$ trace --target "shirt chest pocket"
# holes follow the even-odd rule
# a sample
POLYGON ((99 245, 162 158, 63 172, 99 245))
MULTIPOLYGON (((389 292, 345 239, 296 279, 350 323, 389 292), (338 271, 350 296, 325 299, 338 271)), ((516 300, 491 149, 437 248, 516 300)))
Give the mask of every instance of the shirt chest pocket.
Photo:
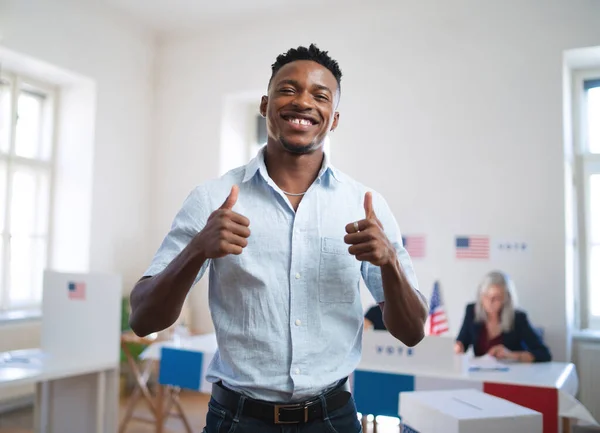
POLYGON ((319 263, 319 301, 325 303, 354 303, 359 289, 360 269, 360 262, 348 252, 349 245, 345 244, 343 240, 327 237, 321 238, 321 247, 319 263))

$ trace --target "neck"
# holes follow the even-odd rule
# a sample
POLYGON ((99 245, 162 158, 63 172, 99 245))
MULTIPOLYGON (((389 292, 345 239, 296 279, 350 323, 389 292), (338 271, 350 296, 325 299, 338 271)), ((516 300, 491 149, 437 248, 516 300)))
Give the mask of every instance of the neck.
POLYGON ((500 319, 499 315, 488 315, 488 317, 487 321, 489 324, 496 325, 500 323, 500 319))
POLYGON ((313 152, 305 154, 294 154, 287 151, 278 144, 269 142, 265 150, 265 164, 269 175, 274 182, 278 185, 280 189, 287 193, 296 194, 304 193, 316 179, 322 166, 324 155, 321 148, 313 152))

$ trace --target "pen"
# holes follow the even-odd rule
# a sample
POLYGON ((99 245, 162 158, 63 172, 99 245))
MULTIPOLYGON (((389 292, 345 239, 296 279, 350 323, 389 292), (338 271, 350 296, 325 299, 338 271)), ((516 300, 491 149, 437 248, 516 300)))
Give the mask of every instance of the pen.
POLYGON ((507 371, 510 369, 507 367, 498 367, 490 368, 474 367, 470 367, 469 370, 470 371, 507 371))

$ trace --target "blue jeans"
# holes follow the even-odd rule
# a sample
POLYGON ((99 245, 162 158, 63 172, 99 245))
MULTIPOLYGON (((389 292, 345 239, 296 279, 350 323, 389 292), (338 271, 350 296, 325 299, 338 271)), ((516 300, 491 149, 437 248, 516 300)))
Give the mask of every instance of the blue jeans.
POLYGON ((240 415, 243 408, 243 401, 238 405, 237 414, 222 406, 212 398, 209 403, 206 425, 202 433, 362 433, 362 426, 358 419, 354 400, 351 396, 347 403, 340 408, 328 413, 324 398, 320 398, 323 405, 323 418, 308 423, 290 424, 281 424, 267 423, 259 419, 240 415))

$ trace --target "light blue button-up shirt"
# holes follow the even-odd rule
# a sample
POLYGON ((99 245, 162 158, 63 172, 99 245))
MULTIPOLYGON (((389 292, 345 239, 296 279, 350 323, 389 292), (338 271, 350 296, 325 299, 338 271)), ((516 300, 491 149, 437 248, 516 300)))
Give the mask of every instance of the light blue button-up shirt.
MULTIPOLYGON (((344 240, 346 224, 365 218, 363 202, 367 188, 331 166, 326 155, 318 177, 305 194, 296 212, 281 190, 268 175, 264 160, 264 148, 247 165, 233 170, 221 177, 198 186, 187 197, 145 275, 151 276, 161 272, 204 226, 210 214, 224 202, 234 184, 239 185, 239 196, 233 210, 249 219, 251 234, 243 253, 205 262, 197 277, 196 283, 209 268, 209 305, 219 348, 208 369, 207 380, 214 382, 222 380, 225 385, 253 398, 278 402, 299 401, 312 397, 353 372, 360 360, 363 325, 363 312, 359 291, 361 277, 377 302, 384 302, 384 297, 380 268, 367 262, 359 262, 349 252, 344 240)), ((409 255, 404 248, 396 221, 384 199, 373 191, 373 207, 396 251, 405 274, 414 289, 418 290, 417 281, 409 255)))

